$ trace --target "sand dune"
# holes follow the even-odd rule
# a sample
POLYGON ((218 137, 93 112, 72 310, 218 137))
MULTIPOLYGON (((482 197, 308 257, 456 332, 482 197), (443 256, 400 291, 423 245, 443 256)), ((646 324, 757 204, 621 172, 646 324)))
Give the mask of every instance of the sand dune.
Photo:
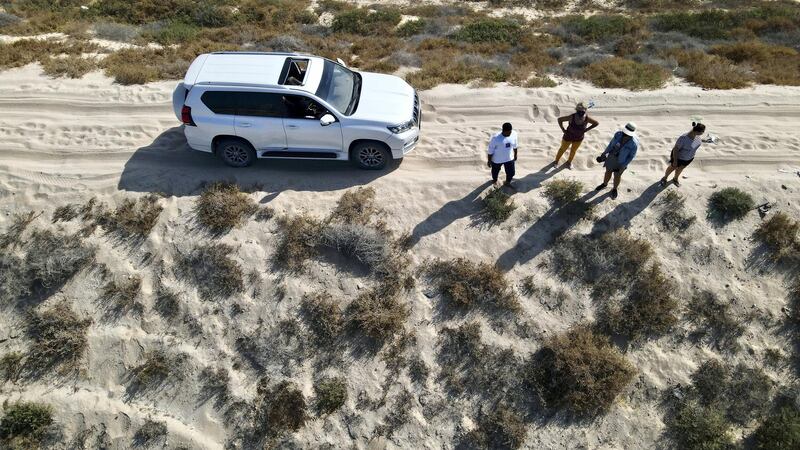
MULTIPOLYGON (((755 245, 749 237, 759 220, 755 212, 741 222, 717 229, 704 220, 706 198, 718 186, 737 186, 797 217, 800 186, 800 88, 762 86, 736 91, 707 91, 681 84, 646 93, 599 89, 567 79, 554 89, 526 89, 504 86, 477 89, 447 85, 422 93, 424 116, 421 145, 398 166, 384 173, 358 171, 345 164, 262 161, 249 169, 231 170, 210 155, 189 151, 170 105, 173 81, 124 88, 96 72, 80 80, 49 80, 33 65, 0 73, 0 228, 5 229, 13 212, 44 210, 38 223, 47 224, 54 207, 98 196, 111 204, 135 193, 163 192, 164 211, 154 234, 138 248, 118 248, 99 234, 89 239, 101 249, 97 259, 119 274, 150 274, 145 258, 154 254, 171 263, 170 249, 205 237, 190 226, 194 197, 205 182, 228 179, 254 191, 253 197, 283 213, 305 211, 323 217, 345 189, 366 184, 376 188, 391 229, 414 232, 414 263, 433 257, 462 257, 500 264, 516 283, 526 274, 555 289, 568 288, 541 267, 555 231, 572 225, 580 233, 622 226, 652 241, 663 264, 685 298, 693 289, 708 288, 732 300, 738 313, 758 312, 741 341, 747 350, 727 356, 733 360, 753 360, 766 348, 789 345, 774 329, 786 294, 780 274, 762 273, 750 263, 755 245), (606 194, 591 198, 598 210, 598 221, 575 223, 551 214, 538 188, 552 178, 574 177, 592 189, 603 174, 594 159, 618 125, 628 120, 638 123, 643 147, 626 175, 619 200, 611 201, 606 194), (720 142, 703 146, 682 187, 689 209, 701 220, 682 240, 662 234, 654 223, 661 189, 654 184, 661 176, 670 146, 698 115, 720 142), (490 227, 475 220, 488 177, 484 155, 487 138, 505 121, 511 121, 520 134, 517 211, 504 225, 490 227), (572 170, 541 171, 552 159, 561 136, 554 119, 571 111, 576 101, 592 100, 598 105, 590 112, 602 125, 588 135, 572 170)), ((298 298, 315 287, 351 296, 366 281, 327 262, 317 262, 307 277, 274 275, 266 263, 275 246, 275 227, 252 222, 220 239, 237 247, 237 259, 263 277, 264 292, 284 288, 285 301, 248 294, 242 302, 247 312, 234 320, 225 313, 231 304, 213 305, 191 296, 187 308, 199 321, 203 333, 192 335, 185 324, 169 326, 151 312, 109 323, 94 304, 98 281, 87 274, 56 295, 73 300, 76 308, 96 321, 90 330, 90 351, 84 374, 74 381, 51 384, 52 380, 2 385, 0 399, 35 398, 57 405, 56 417, 70 437, 84 429, 92 439, 104 438, 123 449, 146 416, 166 421, 172 444, 184 443, 194 448, 223 448, 228 420, 209 403, 197 404, 198 385, 190 378, 178 387, 132 399, 126 394, 126 377, 147 346, 164 345, 189 355, 189 373, 215 362, 231 368, 239 364, 235 343, 237 333, 262 335, 281 318, 291 317, 298 298)), ((611 413, 588 426, 545 423, 531 428, 526 448, 653 448, 663 428, 658 402, 659 390, 683 382, 704 358, 720 350, 667 337, 629 350, 627 355, 640 371, 637 381, 611 413)), ((403 376, 388 388, 391 394, 404 387, 416 395, 410 425, 399 429, 391 439, 372 444, 404 448, 451 448, 454 436, 468 428, 475 405, 463 399, 452 401, 434 384, 419 388, 403 376), (438 404, 444 413, 431 414, 438 404)), ((575 291, 561 307, 529 300, 516 324, 496 324, 478 316, 491 343, 516 349, 523 356, 538 348, 538 340, 594 315, 586 292, 575 291)), ((363 449, 371 440, 371 432, 393 407, 389 402, 360 415, 342 413, 313 421, 294 437, 303 447, 356 445, 363 449)), ((351 382, 347 410, 352 412, 358 398, 381 399, 387 369, 381 360, 346 354, 341 369, 351 382)), ((443 322, 421 285, 412 295, 413 311, 408 327, 416 331, 421 359, 435 365, 436 330, 443 322)), ((313 369, 306 360, 295 365, 264 369, 271 375, 292 375, 310 397, 313 369)), ((251 368, 232 371, 233 393, 244 398, 252 397, 257 379, 251 368)), ((20 335, 19 321, 13 314, 2 314, 3 337, 20 335)), ((22 347, 20 338, 0 343, 4 351, 22 347)), ((146 311, 152 307, 149 287, 145 291, 146 311)), ((769 373, 778 379, 788 376, 777 369, 769 373)))

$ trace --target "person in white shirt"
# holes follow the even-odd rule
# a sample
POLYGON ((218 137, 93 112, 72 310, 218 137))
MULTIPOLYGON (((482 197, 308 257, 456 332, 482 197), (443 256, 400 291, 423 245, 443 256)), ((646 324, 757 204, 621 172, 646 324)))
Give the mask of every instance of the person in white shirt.
POLYGON ((502 126, 502 131, 492 136, 488 148, 488 157, 487 166, 491 168, 492 179, 495 184, 498 182, 498 178, 501 167, 505 170, 506 178, 505 185, 510 187, 515 173, 515 162, 517 158, 518 142, 517 134, 512 128, 511 123, 504 123, 502 126))
POLYGON ((693 160, 698 149, 702 143, 701 137, 705 131, 705 124, 692 122, 693 127, 691 131, 679 137, 671 152, 669 163, 664 176, 660 182, 662 187, 667 185, 669 175, 674 171, 675 174, 672 181, 676 186, 680 186, 679 178, 682 172, 693 160))

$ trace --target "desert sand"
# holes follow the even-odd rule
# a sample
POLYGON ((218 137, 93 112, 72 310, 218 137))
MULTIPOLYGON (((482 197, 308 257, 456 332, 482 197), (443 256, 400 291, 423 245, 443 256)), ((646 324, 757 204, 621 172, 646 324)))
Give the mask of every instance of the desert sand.
MULTIPOLYGON (((304 211, 322 218, 345 190, 358 186, 374 186, 391 230, 412 232, 417 243, 410 251, 415 266, 429 258, 462 258, 499 264, 515 284, 532 274, 539 284, 568 292, 564 302, 522 296, 523 312, 513 321, 494 321, 477 312, 453 318, 438 315, 437 300, 423 280, 408 297, 413 310, 405 329, 416 331, 417 345, 410 349, 433 369, 426 386, 414 385, 405 373, 387 380, 387 367, 380 357, 344 352, 337 363, 323 370, 347 377, 350 398, 342 411, 314 420, 290 438, 303 448, 445 448, 452 448, 455 437, 470 429, 480 404, 468 398, 449 398, 436 380, 437 329, 468 320, 481 321, 486 342, 529 356, 547 336, 592 318, 595 309, 585 288, 561 283, 546 267, 554 231, 570 226, 575 234, 622 226, 650 241, 683 302, 696 289, 710 289, 732 303, 735 314, 751 319, 735 353, 683 339, 689 328, 683 323, 670 336, 625 348, 625 354, 640 372, 609 413, 589 424, 563 424, 556 420, 531 424, 524 448, 655 448, 663 444, 660 394, 674 385, 687 383, 691 372, 709 356, 719 355, 732 362, 760 363, 766 348, 790 349, 789 338, 779 330, 787 295, 782 273, 762 269, 754 259, 752 232, 761 220, 756 212, 725 227, 715 227, 705 219, 707 197, 716 187, 735 186, 795 217, 800 216, 800 88, 765 86, 729 91, 708 91, 676 82, 658 91, 604 90, 566 79, 556 88, 528 89, 499 85, 489 88, 446 85, 421 93, 425 113, 420 146, 397 167, 384 173, 358 171, 345 164, 260 161, 248 169, 230 169, 211 156, 189 150, 170 105, 173 81, 126 87, 94 72, 79 80, 48 79, 36 64, 0 73, 0 229, 6 228, 15 212, 42 211, 33 225, 76 231, 76 223, 49 223, 55 207, 96 197, 112 205, 128 197, 160 192, 164 211, 149 238, 136 248, 116 244, 98 231, 87 240, 99 249, 97 259, 118 276, 142 275, 144 314, 109 320, 97 304, 99 281, 93 273, 80 273, 47 303, 67 299, 80 314, 91 318, 89 349, 78 377, 62 381, 52 378, 0 385, 0 401, 26 399, 52 403, 67 442, 109 442, 113 448, 129 448, 132 435, 148 416, 168 424, 168 447, 223 449, 230 421, 211 401, 199 401, 198 371, 209 364, 230 369, 233 396, 246 400, 253 397, 259 376, 293 379, 310 398, 316 369, 311 357, 298 350, 305 343, 282 340, 274 325, 295 315, 301 295, 320 288, 349 298, 371 282, 364 274, 343 269, 332 261, 313 261, 305 274, 276 273, 268 262, 278 238, 275 222, 251 222, 216 239, 234 246, 236 260, 259 277, 259 289, 217 304, 200 300, 193 288, 170 281, 184 293, 187 320, 170 325, 152 311, 154 260, 171 265, 175 251, 199 239, 211 239, 193 224, 193 204, 203 185, 216 180, 236 181, 257 201, 274 207, 279 215, 304 211), (643 147, 625 175, 618 200, 610 200, 607 192, 591 198, 597 205, 597 220, 571 223, 550 216, 540 185, 567 176, 584 182, 587 195, 601 180, 602 170, 594 160, 615 130, 627 121, 637 122, 643 147), (689 129, 692 117, 701 117, 719 142, 702 146, 679 189, 698 220, 682 237, 664 232, 656 224, 662 190, 658 186, 673 140, 689 129), (484 155, 487 139, 505 120, 513 123, 520 135, 517 192, 512 196, 519 209, 502 225, 490 226, 477 219, 489 177, 484 155), (188 354, 188 377, 159 391, 134 396, 127 391, 129 370, 137 366, 144 350, 160 345, 188 354), (602 124, 584 141, 573 170, 541 171, 552 159, 560 139, 555 117, 571 112, 575 102, 590 100, 597 104, 589 113, 602 124), (388 438, 373 439, 373 432, 393 408, 393 397, 404 388, 414 395, 409 420, 388 438), (236 351, 236 339, 246 334, 274 343, 259 372, 236 351), (240 314, 231 313, 233 303, 242 307, 240 314)), ((9 309, 0 313, 0 353, 26 348, 21 316, 9 309)), ((774 380, 788 381, 791 369, 765 369, 774 380)))

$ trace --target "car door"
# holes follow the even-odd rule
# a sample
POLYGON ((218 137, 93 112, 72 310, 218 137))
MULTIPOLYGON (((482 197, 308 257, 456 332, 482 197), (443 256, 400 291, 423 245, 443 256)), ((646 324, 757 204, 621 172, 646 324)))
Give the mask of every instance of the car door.
POLYGON ((339 153, 343 152, 343 141, 341 125, 339 121, 324 126, 319 122, 322 116, 330 113, 324 106, 307 96, 292 94, 283 94, 282 99, 285 108, 284 125, 289 150, 294 152, 339 153))
POLYGON ((264 92, 236 92, 237 100, 237 108, 235 122, 236 135, 246 139, 252 144, 260 156, 275 155, 285 151, 287 147, 287 137, 284 129, 282 100, 280 94, 264 92))

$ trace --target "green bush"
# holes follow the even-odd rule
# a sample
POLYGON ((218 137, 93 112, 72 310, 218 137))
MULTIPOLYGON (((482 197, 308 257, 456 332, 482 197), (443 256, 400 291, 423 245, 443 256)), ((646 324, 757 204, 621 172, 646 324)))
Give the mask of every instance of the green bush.
POLYGON ((48 405, 32 402, 18 402, 4 406, 4 414, 0 423, 0 443, 4 443, 11 448, 38 448, 38 443, 47 427, 53 423, 52 414, 52 408, 48 405))
POLYGON ((499 188, 494 188, 487 193, 483 199, 485 213, 491 221, 500 222, 508 219, 516 208, 516 206, 512 198, 501 189, 499 188))
POLYGON ((623 88, 633 90, 649 90, 662 88, 670 77, 670 73, 660 66, 653 64, 646 64, 618 57, 612 57, 587 65, 581 73, 581 77, 602 88, 623 88))
POLYGON ((530 375, 532 384, 548 407, 565 407, 576 416, 593 416, 606 412, 611 406, 616 398, 632 380, 637 370, 624 358, 605 336, 595 334, 588 326, 578 326, 564 333, 555 336, 547 341, 531 362, 530 375))
POLYGON ((760 450, 779 450, 795 448, 800 448, 800 410, 788 400, 785 404, 781 405, 760 424, 753 434, 754 443, 756 448, 760 450))
POLYGON ((423 19, 419 19, 417 20, 411 20, 404 23, 397 28, 397 35, 404 37, 408 37, 420 34, 424 32, 427 22, 423 19))
POLYGON ((716 218, 726 221, 742 219, 750 211, 755 207, 755 203, 752 197, 745 192, 737 188, 725 188, 713 193, 709 199, 709 217, 716 218))
POLYGON ((510 285, 503 272, 495 266, 487 263, 475 263, 462 257, 451 260, 435 260, 428 265, 426 271, 428 275, 437 286, 439 290, 446 300, 458 306, 465 307, 478 306, 503 309, 516 312, 520 310, 519 300, 510 285))
POLYGON ((568 16, 561 19, 558 23, 566 30, 563 37, 576 36, 587 42, 601 43, 612 40, 624 35, 631 35, 640 33, 643 27, 640 21, 636 18, 625 15, 591 15, 589 16, 568 16))
POLYGON ((584 187, 582 182, 572 179, 560 179, 548 183, 545 185, 544 194, 547 199, 555 205, 560 205, 574 201, 578 199, 584 187))
POLYGON ((347 399, 347 385, 344 378, 339 377, 337 378, 324 378, 316 382, 314 386, 316 397, 317 409, 322 414, 329 414, 334 412, 343 406, 347 399))
POLYGON ((713 405, 723 401, 725 397, 727 388, 730 382, 730 369, 717 359, 709 359, 700 365, 691 376, 693 393, 702 405, 707 406, 713 405))
POLYGON ((715 55, 709 55, 699 51, 679 51, 670 53, 678 61, 680 71, 687 80, 701 87, 711 89, 736 89, 749 86, 753 81, 753 77, 747 69, 736 65, 726 58, 715 55))
POLYGON ((758 41, 749 41, 715 46, 711 48, 710 53, 726 58, 738 64, 744 64, 755 71, 755 81, 762 84, 793 85, 800 85, 800 53, 795 49, 788 47, 768 44, 758 41))
POLYGON ((510 44, 519 41, 522 28, 517 22, 509 19, 499 18, 483 18, 466 23, 450 36, 455 40, 473 43, 506 43, 510 44))
POLYGON ((331 28, 335 32, 356 34, 359 35, 378 35, 391 34, 394 28, 400 21, 402 16, 398 10, 387 8, 382 8, 375 11, 370 11, 365 8, 359 8, 355 9, 345 9, 335 14, 331 28))
POLYGON ((690 403, 679 406, 674 416, 667 421, 667 427, 671 435, 681 449, 692 450, 726 450, 732 445, 732 438, 729 425, 724 416, 720 411, 712 407, 703 407, 690 403))

